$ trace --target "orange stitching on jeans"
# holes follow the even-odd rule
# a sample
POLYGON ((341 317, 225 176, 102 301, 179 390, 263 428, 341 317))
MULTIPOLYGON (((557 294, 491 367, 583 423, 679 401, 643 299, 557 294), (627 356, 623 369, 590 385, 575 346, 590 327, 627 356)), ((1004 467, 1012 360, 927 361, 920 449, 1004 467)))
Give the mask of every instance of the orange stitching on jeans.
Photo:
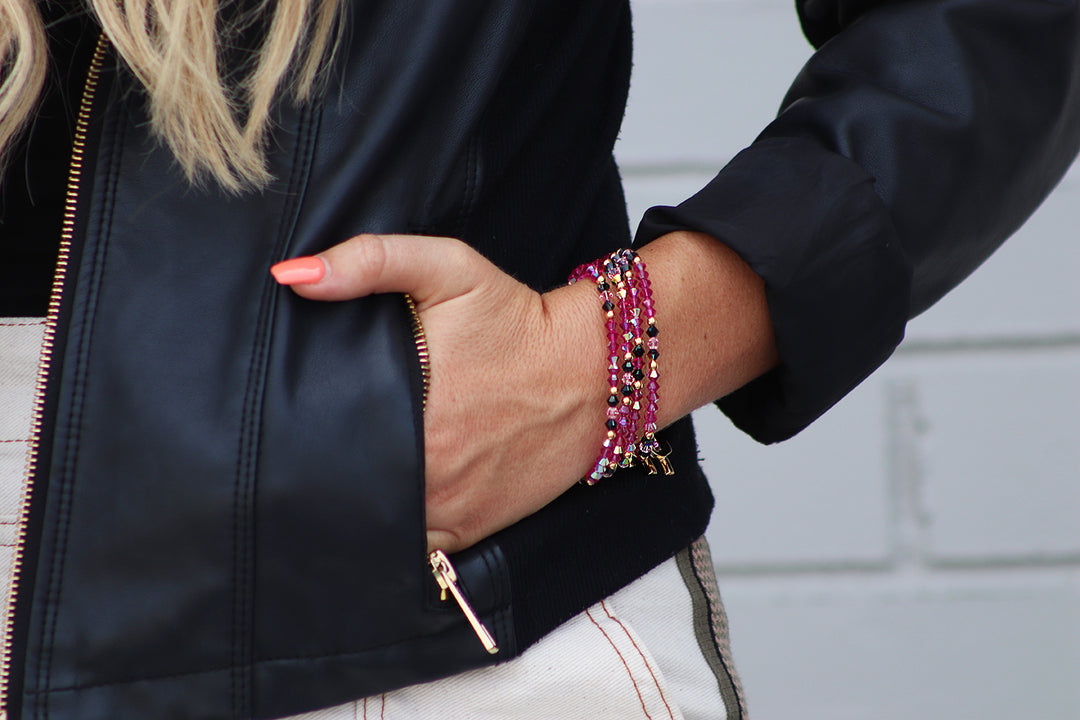
POLYGON ((654 682, 671 720, 674 720, 674 714, 666 698, 659 681, 654 673, 652 668, 645 655, 628 629, 619 619, 612 615, 607 606, 605 601, 601 601, 601 606, 609 618, 618 624, 639 654, 648 671, 654 682))
POLYGON ((26 322, 16 323, 4 322, 0 322, 0 327, 36 327, 45 325, 45 320, 44 318, 39 321, 35 322, 26 322))
MULTIPOLYGON (((367 710, 369 697, 362 698, 362 706, 363 716, 361 720, 368 720, 368 715, 367 710)), ((380 719, 385 719, 386 694, 384 693, 380 695, 381 704, 380 719)))
POLYGON ((643 711, 647 719, 652 720, 651 716, 648 712, 642 693, 634 676, 621 652, 611 638, 591 614, 591 609, 587 609, 586 614, 596 627, 604 636, 615 651, 627 672, 638 696, 643 711))

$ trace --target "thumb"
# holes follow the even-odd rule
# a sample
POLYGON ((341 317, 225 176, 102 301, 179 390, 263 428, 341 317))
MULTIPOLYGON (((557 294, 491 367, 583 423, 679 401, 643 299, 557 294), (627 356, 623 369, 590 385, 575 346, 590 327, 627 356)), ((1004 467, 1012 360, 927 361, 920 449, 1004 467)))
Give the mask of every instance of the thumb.
POLYGON ((350 300, 371 294, 393 292, 409 293, 421 309, 469 292, 477 285, 483 268, 488 262, 466 244, 453 238, 412 235, 384 235, 364 234, 353 237, 314 256, 295 258, 274 265, 270 271, 280 284, 291 286, 297 294, 313 300, 336 301, 350 300))

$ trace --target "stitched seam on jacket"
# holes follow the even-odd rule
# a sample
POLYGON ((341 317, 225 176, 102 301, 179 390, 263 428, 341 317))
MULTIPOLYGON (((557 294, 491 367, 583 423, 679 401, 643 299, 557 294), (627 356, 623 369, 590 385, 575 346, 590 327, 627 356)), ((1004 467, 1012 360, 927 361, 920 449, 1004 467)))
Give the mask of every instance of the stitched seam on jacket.
MULTIPOLYGON (((105 177, 105 186, 100 194, 102 205, 99 235, 92 267, 93 272, 87 292, 87 309, 76 339, 79 357, 73 373, 72 388, 72 408, 59 471, 54 471, 53 476, 62 479, 59 486, 58 511, 54 556, 48 582, 42 644, 38 665, 37 680, 39 687, 47 687, 51 676, 52 649, 55 641, 60 601, 63 591, 63 575, 68 552, 68 544, 74 483, 67 478, 73 478, 77 466, 78 444, 74 429, 80 427, 90 357, 92 333, 107 250, 107 238, 111 232, 121 151, 124 123, 117 122, 113 147, 105 177)), ((41 718, 48 718, 48 702, 36 704, 35 713, 41 718)), ((88 220, 94 215, 92 206, 89 211, 88 220)), ((68 278, 67 283, 78 279, 68 278)))
POLYGON ((464 190, 464 195, 456 222, 459 237, 465 237, 469 219, 471 218, 479 197, 478 192, 480 185, 480 145, 479 136, 474 132, 468 142, 466 153, 466 182, 464 190))
MULTIPOLYGON (((263 406, 276 306, 282 289, 267 273, 264 279, 250 362, 241 429, 234 506, 234 571, 233 668, 230 686, 235 717, 242 718, 251 715, 254 691, 251 675, 254 664, 255 606, 255 501, 261 443, 263 406)), ((295 230, 304 189, 303 181, 308 175, 314 134, 311 125, 311 103, 299 111, 297 133, 285 188, 286 201, 282 208, 271 258, 278 260, 284 257, 295 230)))
MULTIPOLYGON (((267 275, 263 280, 248 369, 237 452, 237 466, 233 505, 233 578, 232 667, 230 689, 234 718, 248 717, 252 703, 252 690, 249 678, 253 655, 254 559, 254 501, 258 470, 263 400, 277 291, 277 284, 267 275)), ((283 238, 287 236, 283 228, 288 212, 288 203, 282 210, 272 256, 275 260, 281 256, 283 238)), ((297 168, 291 166, 289 182, 285 185, 291 189, 297 168)))

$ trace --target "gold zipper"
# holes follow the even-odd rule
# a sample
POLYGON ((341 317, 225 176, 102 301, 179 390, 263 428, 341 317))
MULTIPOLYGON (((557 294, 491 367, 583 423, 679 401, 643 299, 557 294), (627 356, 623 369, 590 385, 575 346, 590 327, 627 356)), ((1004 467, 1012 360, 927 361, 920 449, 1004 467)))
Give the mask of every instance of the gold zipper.
POLYGON ((415 302, 411 296, 406 293, 404 298, 411 315, 411 325, 415 345, 420 364, 422 384, 422 408, 426 410, 426 405, 430 383, 431 370, 428 346, 426 337, 415 302))
POLYGON ((429 554, 429 561, 432 572, 441 589, 440 599, 446 601, 447 590, 451 593, 486 650, 490 654, 495 654, 500 651, 492 635, 479 619, 457 585, 457 574, 445 553, 441 550, 435 550, 429 554))
MULTIPOLYGON (((443 550, 435 550, 429 554, 429 563, 433 574, 441 590, 440 599, 446 601, 448 591, 453 596, 488 653, 495 654, 499 651, 497 644, 490 632, 479 619, 458 586, 456 570, 443 550)), ((412 330, 421 369, 423 393, 422 406, 425 410, 430 382, 430 360, 426 336, 418 312, 415 302, 410 294, 404 294, 405 301, 412 317, 412 330)))
POLYGON ((90 116, 101 70, 108 44, 103 32, 99 37, 88 69, 76 120, 64 206, 61 235, 56 267, 48 307, 35 388, 31 431, 16 539, 16 545, 11 567, 2 648, 0 652, 0 720, 7 720, 15 606, 23 560, 33 490, 34 476, 38 461, 39 445, 43 422, 47 379, 49 373, 73 238, 90 116))

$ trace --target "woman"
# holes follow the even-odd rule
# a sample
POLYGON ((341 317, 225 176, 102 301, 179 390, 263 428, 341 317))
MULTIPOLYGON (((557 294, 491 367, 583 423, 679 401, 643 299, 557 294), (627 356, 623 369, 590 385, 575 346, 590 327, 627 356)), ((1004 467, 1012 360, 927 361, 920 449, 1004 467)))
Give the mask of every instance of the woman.
MULTIPOLYGON (((38 300, 45 353, 28 447, 31 479, 7 638, 5 707, 11 717, 278 717, 370 696, 394 703, 396 687, 444 701, 466 681, 475 718, 489 696, 505 709, 515 663, 577 656, 575 627, 616 622, 624 606, 638 629, 698 625, 713 709, 740 714, 701 537, 712 504, 685 413, 716 398, 737 423, 762 441, 785 439, 816 418, 889 355, 909 318, 961 280, 1020 223, 1057 181, 1080 146, 1076 4, 1004 0, 886 3, 805 2, 798 6, 808 35, 821 49, 796 81, 777 120, 693 199, 649 213, 636 237, 655 304, 662 450, 642 458, 676 473, 651 475, 645 461, 603 478, 608 428, 609 356, 624 345, 607 324, 597 286, 638 283, 599 265, 564 287, 577 268, 628 244, 624 202, 611 150, 622 114, 630 62, 628 7, 614 1, 569 8, 506 0, 460 7, 439 2, 255 7, 94 2, 96 19, 60 22, 51 34, 51 56, 76 69, 77 92, 58 87, 37 105, 44 33, 33 6, 4 4, 13 33, 3 100, 5 131, 32 119, 6 170, 4 222, 33 217, 19 244, 34 247, 51 221, 62 240, 52 304, 38 300), (47 213, 35 184, 64 185, 35 160, 67 122, 76 121, 71 179, 47 213), (416 689, 418 684, 517 656, 520 660, 416 689), (433 578, 427 550, 451 552, 456 581, 437 558, 433 578), (14 197, 26 175, 34 197, 14 197), (439 601, 442 585, 463 601, 439 601)), ((658 703, 674 718, 697 700, 655 679, 655 697, 633 683, 626 694, 646 715, 658 703)), ((652 647, 638 651, 648 673, 681 674, 652 647)), ((599 687, 604 671, 571 669, 576 689, 599 687)), ((639 429, 646 430, 651 393, 633 389, 639 429)), ((535 698, 556 694, 536 681, 522 704, 545 716, 535 698)), ((649 309, 622 298, 609 312, 649 309)), ((575 701, 565 715, 600 716, 575 701)))

